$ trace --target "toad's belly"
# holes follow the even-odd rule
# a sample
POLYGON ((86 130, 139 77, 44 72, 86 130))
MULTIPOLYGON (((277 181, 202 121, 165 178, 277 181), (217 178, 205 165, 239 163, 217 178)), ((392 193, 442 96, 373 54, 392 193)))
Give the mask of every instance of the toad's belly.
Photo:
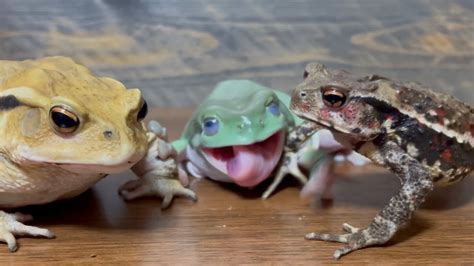
POLYGON ((85 191, 106 175, 103 174, 81 174, 71 173, 54 166, 39 167, 20 169, 14 168, 9 165, 0 164, 0 208, 10 208, 30 205, 34 205, 48 203, 60 199, 70 198, 78 195, 85 191))

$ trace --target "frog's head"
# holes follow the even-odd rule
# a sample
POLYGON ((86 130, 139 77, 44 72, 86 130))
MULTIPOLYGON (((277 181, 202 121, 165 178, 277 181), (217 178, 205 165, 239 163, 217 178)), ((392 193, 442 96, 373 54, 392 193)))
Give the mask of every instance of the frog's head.
POLYGON ((142 121, 147 111, 147 106, 138 89, 126 89, 122 83, 110 78, 98 78, 92 75, 89 70, 67 58, 53 57, 35 61, 23 61, 11 66, 11 73, 0 85, 0 109, 1 139, 0 144, 14 162, 24 165, 46 164, 58 166, 74 173, 112 173, 121 171, 129 168, 144 156, 147 146, 146 130, 142 121))
POLYGON ((346 134, 355 140, 362 141, 372 139, 380 133, 381 129, 381 123, 380 114, 374 106, 378 101, 374 91, 378 86, 371 86, 371 79, 376 77, 367 77, 363 79, 357 79, 345 71, 339 70, 329 71, 321 64, 315 63, 311 63, 306 66, 304 75, 305 80, 294 89, 291 100, 290 109, 297 115, 301 117, 321 124, 338 132, 346 134))
POLYGON ((257 185, 270 175, 278 162, 282 153, 287 127, 293 125, 294 121, 286 106, 280 101, 276 93, 272 90, 247 80, 232 80, 219 83, 214 91, 202 104, 189 123, 184 135, 190 140, 190 145, 201 152, 203 156, 211 165, 230 178, 229 182, 233 182, 244 187, 251 187, 257 185))

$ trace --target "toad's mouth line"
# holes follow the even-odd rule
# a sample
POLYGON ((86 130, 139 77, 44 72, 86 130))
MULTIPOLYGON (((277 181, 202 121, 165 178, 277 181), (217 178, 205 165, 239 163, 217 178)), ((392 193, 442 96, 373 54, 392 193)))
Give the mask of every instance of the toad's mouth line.
POLYGON ((61 168, 65 170, 73 173, 82 174, 113 174, 122 172, 129 169, 139 161, 143 156, 139 155, 136 155, 116 163, 109 164, 93 163, 95 162, 79 163, 72 162, 50 161, 26 160, 27 163, 32 164, 45 164, 61 168))
POLYGON ((64 163, 52 163, 52 164, 69 171, 80 174, 84 173, 95 173, 112 174, 119 173, 131 168, 137 161, 129 161, 123 163, 112 165, 90 164, 86 164, 64 163))
POLYGON ((238 185, 244 187, 252 187, 257 185, 270 176, 278 163, 281 156, 285 139, 284 131, 280 130, 264 140, 247 145, 238 145, 214 148, 203 148, 202 150, 208 162, 220 171, 226 174, 238 185))

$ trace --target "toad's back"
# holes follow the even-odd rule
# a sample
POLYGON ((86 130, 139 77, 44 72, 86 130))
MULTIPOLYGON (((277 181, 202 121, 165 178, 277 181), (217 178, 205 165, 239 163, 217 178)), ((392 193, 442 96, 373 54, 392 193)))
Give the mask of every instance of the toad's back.
POLYGON ((380 88, 375 91, 376 98, 383 99, 385 102, 390 101, 390 105, 409 117, 416 119, 419 123, 423 124, 430 128, 447 136, 455 138, 460 143, 467 143, 474 148, 474 108, 464 103, 449 95, 435 92, 427 89, 416 83, 398 83, 387 80, 381 80, 377 82, 380 88))
POLYGON ((382 92, 393 91, 392 97, 398 97, 391 103, 398 103, 399 106, 391 105, 386 105, 382 102, 375 99, 366 100, 380 112, 380 120, 386 128, 387 135, 381 137, 376 141, 384 141, 383 138, 394 141, 411 156, 416 159, 429 170, 437 184, 449 184, 460 180, 471 172, 474 167, 474 149, 473 145, 474 123, 474 111, 472 107, 450 96, 426 90, 413 83, 403 84, 397 84, 385 81, 380 82, 379 86, 385 86, 390 83, 382 92))

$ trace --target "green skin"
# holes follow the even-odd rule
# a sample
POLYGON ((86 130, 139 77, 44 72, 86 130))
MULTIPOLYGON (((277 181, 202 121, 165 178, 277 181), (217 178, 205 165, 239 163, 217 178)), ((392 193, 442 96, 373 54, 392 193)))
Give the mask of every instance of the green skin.
MULTIPOLYGON (((277 177, 264 194, 263 198, 268 197, 278 185, 286 174, 290 174, 294 176, 304 184, 308 181, 299 168, 306 168, 312 177, 321 171, 321 162, 332 162, 332 156, 326 156, 326 153, 313 148, 311 140, 304 143, 298 143, 298 151, 291 155, 297 163, 290 166, 289 160, 281 160, 282 156, 288 156, 287 150, 287 136, 295 126, 301 124, 302 120, 291 113, 288 108, 290 97, 285 93, 270 89, 248 80, 227 80, 219 83, 211 94, 202 103, 188 122, 180 139, 171 143, 178 154, 178 160, 190 175, 201 177, 208 177, 218 181, 235 183, 243 187, 254 187, 271 176, 276 172, 277 177), (206 121, 212 118, 217 119, 218 126, 213 125, 211 135, 206 128, 206 121), (230 166, 232 160, 239 161, 230 166)), ((330 184, 322 186, 328 188, 330 184)))

